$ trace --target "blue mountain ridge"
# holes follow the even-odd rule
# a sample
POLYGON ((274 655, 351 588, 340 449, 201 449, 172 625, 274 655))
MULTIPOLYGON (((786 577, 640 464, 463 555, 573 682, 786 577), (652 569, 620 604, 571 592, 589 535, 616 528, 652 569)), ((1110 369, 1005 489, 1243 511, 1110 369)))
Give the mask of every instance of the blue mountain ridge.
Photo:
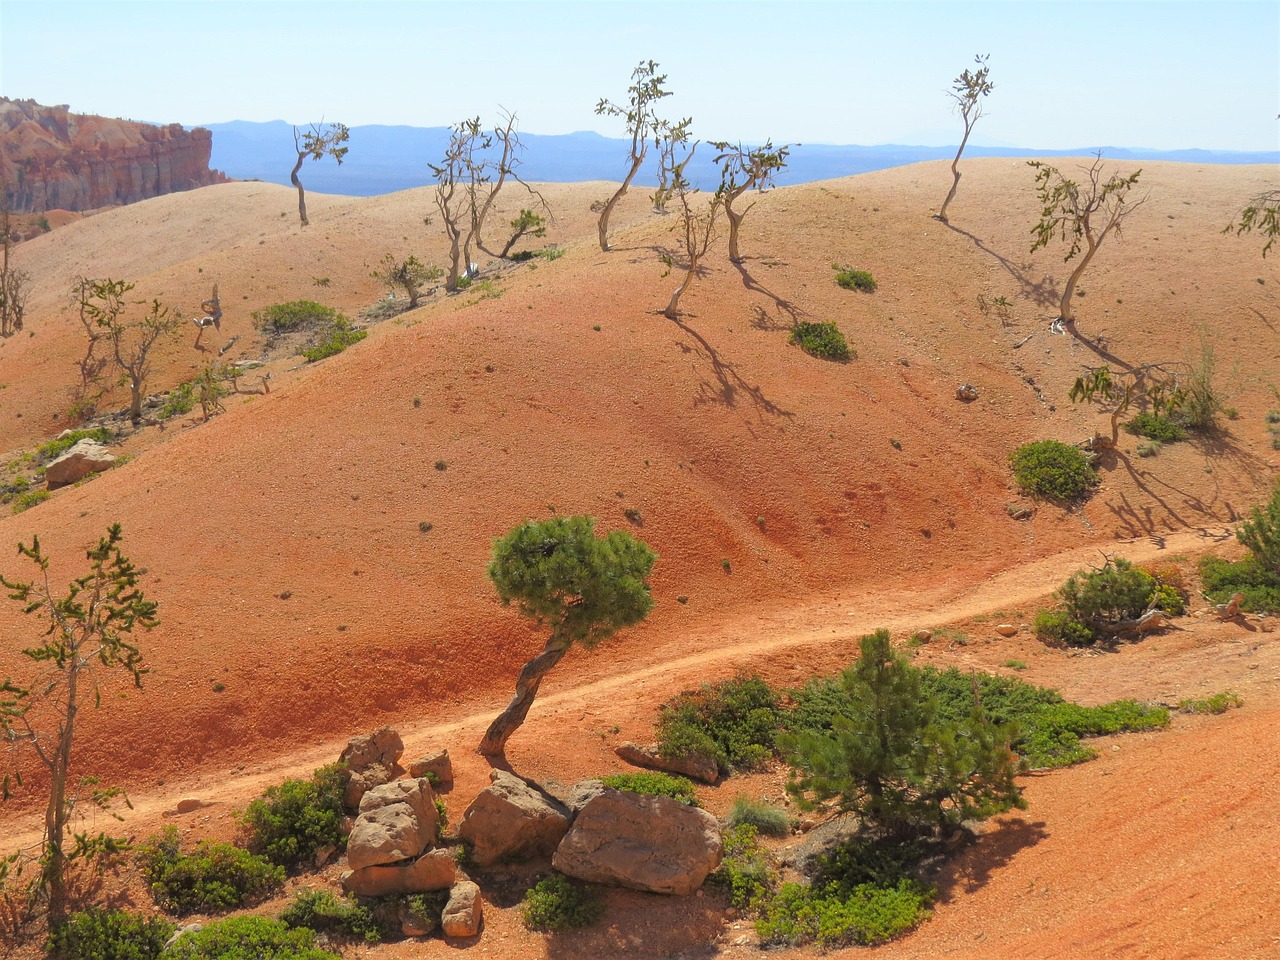
MULTIPOLYGON (((434 184, 428 163, 440 159, 449 140, 450 128, 388 125, 367 125, 350 127, 349 152, 341 165, 330 159, 307 161, 300 176, 308 191, 351 196, 371 196, 434 184)), ((622 179, 629 142, 589 131, 558 135, 520 134, 525 148, 518 174, 528 182, 575 182, 622 179)), ((282 121, 202 124, 213 132, 211 166, 236 179, 288 184, 295 156, 292 125, 282 121)), ((802 144, 791 147, 787 166, 776 178, 778 185, 806 183, 954 156, 956 146, 802 144)), ((1280 164, 1280 151, 1240 152, 1195 149, 1163 150, 1091 146, 1065 150, 970 146, 966 148, 965 157, 1028 157, 1089 156, 1101 149, 1106 160, 1123 161, 1157 160, 1205 164, 1280 164)), ((713 159, 717 152, 709 143, 702 143, 685 173, 701 189, 714 189, 720 181, 713 159)), ((656 184, 656 166, 651 156, 636 181, 639 187, 656 184)))

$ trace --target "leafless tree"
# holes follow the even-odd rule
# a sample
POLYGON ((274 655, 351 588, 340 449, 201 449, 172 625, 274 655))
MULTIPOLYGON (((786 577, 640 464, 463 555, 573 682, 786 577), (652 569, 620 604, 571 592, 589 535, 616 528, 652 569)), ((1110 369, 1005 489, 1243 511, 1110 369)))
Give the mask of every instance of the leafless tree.
POLYGON ((309 224, 305 201, 305 192, 298 175, 304 162, 308 158, 319 160, 327 155, 332 157, 340 166, 349 149, 345 145, 349 138, 349 128, 341 123, 332 123, 327 125, 312 124, 308 130, 304 131, 295 126, 293 130, 297 159, 290 175, 291 183, 297 188, 299 200, 298 205, 301 225, 305 227, 309 224))
POLYGON ((956 194, 961 177, 958 164, 974 126, 983 114, 983 100, 994 88, 994 84, 988 80, 989 70, 987 63, 989 55, 975 56, 976 70, 965 69, 954 81, 950 94, 964 123, 964 135, 951 165, 953 183, 937 216, 942 222, 947 223, 947 208, 956 194))

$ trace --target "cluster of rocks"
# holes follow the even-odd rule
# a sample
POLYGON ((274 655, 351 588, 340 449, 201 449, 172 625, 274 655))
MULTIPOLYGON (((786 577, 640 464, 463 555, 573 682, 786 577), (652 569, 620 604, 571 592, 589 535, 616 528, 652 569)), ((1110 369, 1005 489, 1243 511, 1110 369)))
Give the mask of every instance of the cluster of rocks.
MULTIPOLYGON (((470 846, 470 862, 481 868, 519 860, 550 857, 554 869, 580 880, 663 894, 686 895, 698 889, 722 858, 721 825, 713 815, 667 797, 642 795, 606 787, 599 779, 580 782, 564 797, 557 797, 539 784, 497 768, 490 773, 490 785, 478 793, 461 818, 457 835, 470 846)), ((440 821, 433 784, 452 783, 452 767, 445 750, 400 767, 403 744, 396 731, 386 728, 351 741, 341 758, 351 773, 346 800, 357 813, 348 838, 347 865, 339 880, 347 894, 372 897, 450 890, 442 918, 443 933, 449 938, 476 937, 483 921, 480 887, 460 873, 454 852, 440 845, 440 821)), ((405 935, 421 935, 430 931, 408 913, 400 918, 405 935)))

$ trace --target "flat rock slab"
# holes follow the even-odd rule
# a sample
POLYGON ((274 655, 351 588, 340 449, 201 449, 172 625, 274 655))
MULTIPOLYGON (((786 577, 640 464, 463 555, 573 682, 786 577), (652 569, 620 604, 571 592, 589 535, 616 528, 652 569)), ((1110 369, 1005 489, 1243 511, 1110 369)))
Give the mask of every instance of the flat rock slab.
POLYGON ((341 875, 341 885, 346 892, 352 895, 374 897, 425 892, 450 888, 455 884, 457 867, 451 851, 437 848, 411 862, 392 865, 375 865, 345 872, 341 875))
POLYGON ((657 745, 639 745, 627 742, 615 747, 615 753, 620 759, 637 766, 680 774, 707 784, 714 784, 719 778, 719 768, 716 759, 709 755, 697 753, 678 758, 670 758, 662 756, 657 745))

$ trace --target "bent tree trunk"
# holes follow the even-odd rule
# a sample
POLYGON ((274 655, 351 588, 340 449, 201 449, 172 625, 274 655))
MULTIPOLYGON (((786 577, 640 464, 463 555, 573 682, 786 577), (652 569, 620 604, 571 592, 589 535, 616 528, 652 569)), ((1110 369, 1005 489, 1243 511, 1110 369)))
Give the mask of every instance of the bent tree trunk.
POLYGON ((726 198, 724 206, 729 223, 729 232, 728 245, 730 262, 739 263, 743 260, 739 253, 738 245, 739 227, 747 211, 740 213, 733 211, 730 198, 726 198))
POLYGON ((695 276, 700 258, 691 257, 688 271, 680 284, 673 293, 667 307, 663 312, 668 319, 678 322, 679 314, 678 307, 679 301, 684 292, 691 286, 695 276))
POLYGON ((489 726, 478 748, 479 753, 491 756, 504 754, 506 741, 523 723, 536 696, 542 679, 563 657, 570 644, 554 633, 543 651, 524 665, 517 679, 515 695, 505 709, 489 726))
POLYGON ((611 249, 608 240, 608 226, 611 213, 618 202, 626 193, 630 184, 638 172, 644 160, 644 153, 634 158, 630 169, 620 187, 605 205, 598 222, 598 236, 600 248, 603 252, 607 252, 611 249))
POLYGON ((1087 249, 1080 261, 1069 277, 1060 301, 1060 319, 1065 323, 1074 324, 1075 318, 1072 312, 1072 300, 1078 283, 1098 247, 1100 240, 1096 242, 1090 237, 1086 237, 1087 243, 1087 249))
POLYGON ((303 227, 309 225, 306 209, 304 188, 298 176, 300 170, 304 161, 305 153, 299 152, 297 157, 297 161, 290 175, 291 182, 297 189, 299 198, 298 206, 301 224, 303 227))
POLYGON ((966 127, 964 135, 951 165, 951 169, 953 176, 953 183, 942 205, 937 218, 943 223, 947 223, 947 209, 950 203, 956 195, 961 177, 961 173, 958 166, 959 161, 967 143, 972 128, 971 124, 966 123, 966 127))

